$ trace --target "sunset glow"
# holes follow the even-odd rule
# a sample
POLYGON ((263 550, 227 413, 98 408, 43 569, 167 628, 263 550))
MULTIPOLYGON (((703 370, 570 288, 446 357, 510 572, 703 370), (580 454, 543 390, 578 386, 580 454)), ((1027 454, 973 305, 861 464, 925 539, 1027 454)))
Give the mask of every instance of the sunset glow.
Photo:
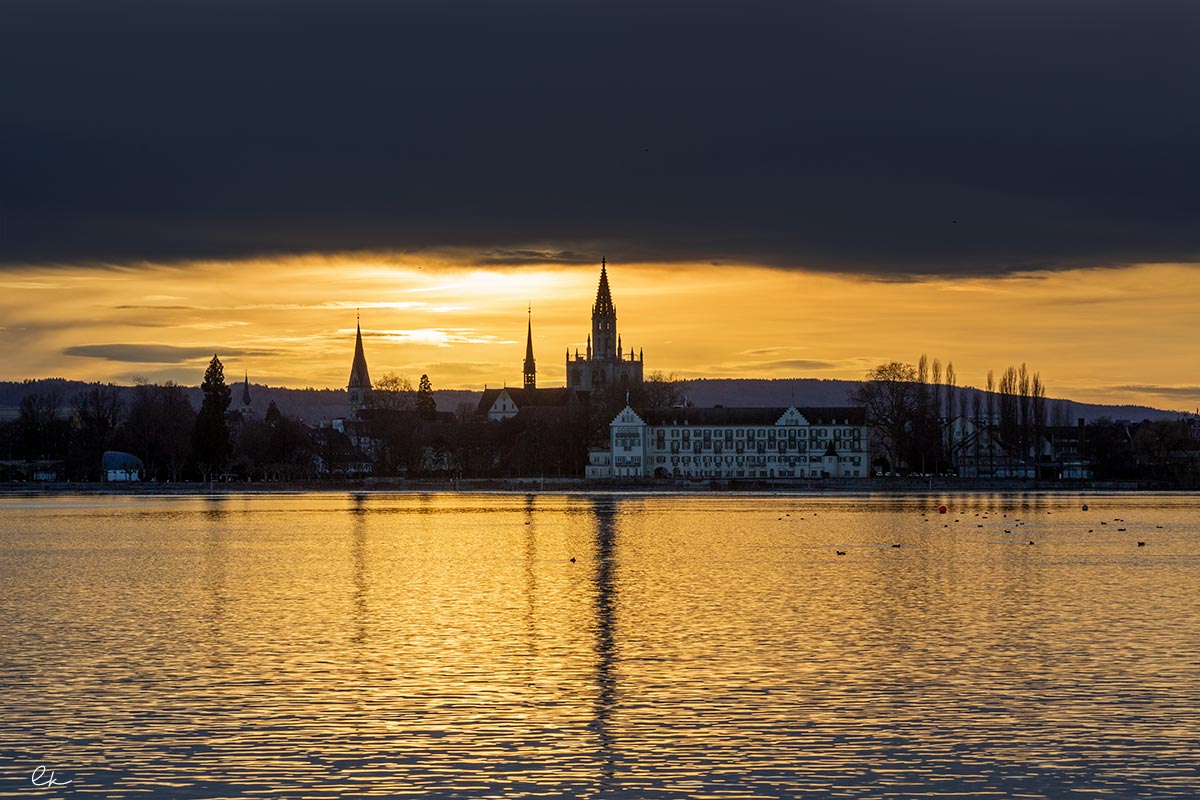
MULTIPOLYGON (((541 385, 562 385, 564 353, 585 347, 598 270, 593 265, 486 268, 422 257, 349 254, 333 256, 119 268, 32 268, 0 278, 0 308, 8 350, 2 379, 49 376, 123 382, 139 377, 196 384, 211 353, 219 353, 233 376, 248 371, 253 382, 294 387, 343 387, 352 353, 355 314, 359 312, 373 374, 395 371, 412 379, 427 372, 437 388, 472 388, 519 381, 527 304, 532 304, 535 351, 541 385)), ((624 346, 644 349, 648 368, 692 377, 860 378, 869 367, 886 360, 914 361, 922 353, 954 363, 962 384, 982 385, 987 371, 1023 361, 1043 374, 1053 395, 1089 402, 1135 403, 1190 410, 1200 402, 1194 367, 1198 360, 1196 339, 1185 335, 1200 304, 1200 272, 1189 264, 897 281, 731 265, 611 263, 611 278, 624 346)))

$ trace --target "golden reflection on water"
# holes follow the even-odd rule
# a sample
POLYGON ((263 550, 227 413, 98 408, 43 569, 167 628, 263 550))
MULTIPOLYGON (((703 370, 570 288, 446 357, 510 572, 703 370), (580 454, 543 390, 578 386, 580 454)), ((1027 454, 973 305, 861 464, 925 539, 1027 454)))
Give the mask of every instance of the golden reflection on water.
POLYGON ((201 797, 923 797, 1200 797, 1200 579, 1200 498, 1181 496, 1093 496, 1085 513, 1077 496, 918 497, 446 495, 315 495, 193 498, 0 498, 3 725, 0 796, 201 797), (74 782, 61 790, 33 789, 28 776, 39 763, 74 782))

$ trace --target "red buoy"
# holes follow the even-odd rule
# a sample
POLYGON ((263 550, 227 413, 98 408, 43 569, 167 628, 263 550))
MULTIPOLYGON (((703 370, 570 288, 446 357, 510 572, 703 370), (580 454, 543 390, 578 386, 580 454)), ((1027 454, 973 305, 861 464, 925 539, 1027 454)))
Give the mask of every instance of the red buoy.
POLYGON ((941 514, 946 514, 947 512, 947 508, 945 505, 941 505, 938 509, 938 513, 941 514))

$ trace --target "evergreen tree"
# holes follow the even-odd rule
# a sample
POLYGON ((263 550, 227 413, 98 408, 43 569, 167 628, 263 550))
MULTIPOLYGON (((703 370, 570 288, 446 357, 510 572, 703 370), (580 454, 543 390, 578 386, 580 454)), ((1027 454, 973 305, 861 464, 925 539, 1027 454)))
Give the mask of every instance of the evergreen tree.
POLYGON ((419 381, 416 397, 416 412, 422 419, 431 420, 436 418, 437 409, 430 380, 427 374, 422 374, 419 381))
POLYGON ((230 432, 226 420, 226 414, 231 398, 231 392, 224 378, 223 365, 215 353, 205 373, 202 385, 203 398, 193 431, 193 452, 205 480, 209 479, 212 473, 222 471, 231 456, 230 432))

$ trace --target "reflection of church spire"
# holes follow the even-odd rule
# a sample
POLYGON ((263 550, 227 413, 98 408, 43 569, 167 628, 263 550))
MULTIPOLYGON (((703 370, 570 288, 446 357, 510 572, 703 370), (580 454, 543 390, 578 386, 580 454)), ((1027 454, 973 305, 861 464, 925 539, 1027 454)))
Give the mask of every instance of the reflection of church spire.
POLYGON ((616 756, 610 722, 617 698, 617 669, 618 651, 616 617, 618 607, 617 584, 614 568, 616 561, 616 519, 618 507, 610 501, 596 500, 593 504, 592 511, 595 522, 596 563, 595 574, 596 621, 595 628, 596 673, 596 696, 589 728, 595 735, 601 769, 602 789, 608 788, 602 785, 613 778, 616 756))
POLYGON ((528 311, 529 315, 527 326, 527 345, 523 371, 524 377, 524 389, 532 389, 536 388, 536 372, 535 361, 533 351, 531 325, 531 305, 528 311))

